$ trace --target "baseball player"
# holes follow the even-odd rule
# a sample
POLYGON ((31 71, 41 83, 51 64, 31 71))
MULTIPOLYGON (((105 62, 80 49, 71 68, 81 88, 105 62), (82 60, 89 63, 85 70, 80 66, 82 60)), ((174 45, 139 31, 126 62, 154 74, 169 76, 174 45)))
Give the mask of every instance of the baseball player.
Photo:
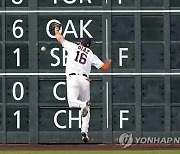
POLYGON ((87 36, 84 37, 79 45, 76 44, 68 41, 61 35, 60 31, 61 25, 55 23, 54 28, 55 35, 59 43, 63 44, 62 45, 68 53, 67 58, 66 69, 67 91, 67 95, 68 103, 70 108, 80 108, 81 110, 82 121, 81 132, 82 139, 84 143, 87 143, 89 139, 88 135, 88 131, 90 118, 90 81, 89 74, 91 70, 92 65, 99 69, 103 70, 107 70, 109 67, 111 63, 111 59, 107 59, 103 62, 90 50, 91 44, 91 39, 87 36))

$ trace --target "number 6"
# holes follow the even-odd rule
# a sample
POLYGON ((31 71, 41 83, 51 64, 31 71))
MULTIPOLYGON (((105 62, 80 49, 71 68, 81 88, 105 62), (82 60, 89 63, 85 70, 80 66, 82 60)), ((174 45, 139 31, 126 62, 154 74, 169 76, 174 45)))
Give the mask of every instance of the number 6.
POLYGON ((16 20, 13 24, 13 34, 15 38, 22 38, 22 37, 24 33, 23 28, 19 26, 16 26, 17 23, 21 23, 24 21, 20 19, 16 20), (17 30, 21 31, 20 32, 20 33, 18 36, 16 33, 17 30))

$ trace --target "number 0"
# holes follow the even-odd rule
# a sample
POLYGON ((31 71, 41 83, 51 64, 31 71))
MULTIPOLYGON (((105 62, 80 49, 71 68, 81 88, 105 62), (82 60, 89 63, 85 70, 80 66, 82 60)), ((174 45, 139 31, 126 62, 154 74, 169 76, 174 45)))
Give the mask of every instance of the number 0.
POLYGON ((22 99, 24 95, 24 88, 22 83, 20 82, 15 82, 13 86, 13 90, 12 91, 14 99, 18 101, 22 100, 22 99), (17 97, 16 92, 16 88, 18 84, 20 87, 20 95, 21 96, 17 97))
POLYGON ((13 0, 11 1, 15 4, 20 4, 24 1, 23 0, 15 1, 17 0, 13 0))

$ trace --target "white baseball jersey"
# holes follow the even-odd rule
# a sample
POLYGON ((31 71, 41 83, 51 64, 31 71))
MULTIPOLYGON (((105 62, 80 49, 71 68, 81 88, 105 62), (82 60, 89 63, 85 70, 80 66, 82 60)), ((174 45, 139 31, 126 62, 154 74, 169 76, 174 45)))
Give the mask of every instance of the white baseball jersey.
POLYGON ((91 65, 92 65, 99 69, 100 68, 102 67, 104 63, 95 55, 93 53, 90 49, 65 40, 62 45, 68 53, 67 57, 66 70, 66 75, 68 75, 72 73, 85 74, 86 74, 88 77, 91 70, 91 65))
MULTIPOLYGON (((90 49, 65 40, 62 45, 68 53, 67 58, 66 66, 67 86, 67 95, 69 107, 75 107, 83 109, 86 105, 86 102, 90 100, 90 83, 83 74, 86 74, 88 77, 91 70, 92 65, 99 69, 100 68, 102 67, 104 63, 95 55, 93 53, 90 49), (71 73, 75 73, 75 75, 70 75, 68 74, 73 74, 71 73)), ((88 113, 85 117, 82 117, 82 123, 81 132, 88 132, 90 117, 90 109, 88 113)))

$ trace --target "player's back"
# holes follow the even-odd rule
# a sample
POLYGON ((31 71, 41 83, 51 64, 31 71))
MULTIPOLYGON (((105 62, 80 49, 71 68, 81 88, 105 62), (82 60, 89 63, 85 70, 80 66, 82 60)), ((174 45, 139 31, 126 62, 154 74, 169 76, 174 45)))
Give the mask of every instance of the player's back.
POLYGON ((65 41, 63 45, 65 49, 68 53, 67 58, 66 69, 66 73, 67 75, 73 73, 84 74, 89 75, 91 68, 93 57, 94 56, 92 51, 88 48, 81 45, 78 45, 68 41, 65 41))

